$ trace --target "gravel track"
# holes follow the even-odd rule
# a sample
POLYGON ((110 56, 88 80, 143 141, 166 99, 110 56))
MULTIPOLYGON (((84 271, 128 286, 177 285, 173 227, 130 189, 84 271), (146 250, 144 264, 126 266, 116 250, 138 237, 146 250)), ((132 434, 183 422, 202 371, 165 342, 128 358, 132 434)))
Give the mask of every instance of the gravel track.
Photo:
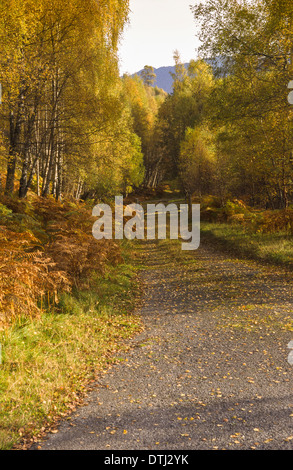
POLYGON ((141 316, 145 327, 143 332, 133 339, 129 351, 111 368, 99 377, 96 387, 89 393, 86 403, 60 424, 57 433, 49 435, 33 447, 45 450, 163 450, 238 449, 284 449, 293 450, 293 401, 292 386, 293 366, 289 366, 287 344, 293 337, 293 332, 287 327, 292 319, 292 276, 275 267, 262 266, 256 262, 232 259, 204 244, 184 261, 170 251, 167 246, 152 242, 142 242, 142 253, 140 261, 144 264, 140 274, 144 287, 143 302, 137 313, 141 316))

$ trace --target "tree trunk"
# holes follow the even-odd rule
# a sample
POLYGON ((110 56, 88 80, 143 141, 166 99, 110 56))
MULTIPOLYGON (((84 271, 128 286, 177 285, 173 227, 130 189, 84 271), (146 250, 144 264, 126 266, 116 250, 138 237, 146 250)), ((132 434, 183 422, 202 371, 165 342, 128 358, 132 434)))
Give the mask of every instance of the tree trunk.
POLYGON ((29 189, 28 180, 28 175, 30 160, 30 149, 32 141, 32 136, 34 128, 36 114, 34 112, 33 115, 30 117, 26 131, 26 139, 23 151, 24 155, 22 171, 22 174, 20 180, 19 193, 19 197, 22 198, 26 197, 28 189, 29 189))
POLYGON ((10 114, 10 140, 9 155, 7 167, 6 182, 5 191, 5 195, 11 195, 14 191, 15 173, 16 169, 17 157, 17 152, 19 145, 19 141, 21 130, 21 116, 19 112, 15 121, 14 117, 14 113, 12 111, 10 114))

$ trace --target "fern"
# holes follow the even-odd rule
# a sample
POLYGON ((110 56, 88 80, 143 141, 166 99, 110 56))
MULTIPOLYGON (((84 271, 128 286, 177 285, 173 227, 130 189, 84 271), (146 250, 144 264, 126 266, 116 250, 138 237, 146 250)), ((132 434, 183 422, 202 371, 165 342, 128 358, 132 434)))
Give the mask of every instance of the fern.
POLYGON ((94 273, 104 274, 107 265, 116 265, 123 262, 120 251, 120 246, 112 240, 97 240, 93 238, 91 230, 94 220, 91 215, 91 210, 84 205, 70 202, 59 203, 52 198, 38 198, 34 196, 30 201, 19 203, 15 200, 1 200, 4 204, 0 204, 0 326, 4 327, 21 316, 39 316, 45 303, 49 303, 51 308, 57 305, 59 292, 71 292, 73 286, 80 288, 90 287, 91 278, 94 273), (23 210, 24 212, 14 212, 23 210))

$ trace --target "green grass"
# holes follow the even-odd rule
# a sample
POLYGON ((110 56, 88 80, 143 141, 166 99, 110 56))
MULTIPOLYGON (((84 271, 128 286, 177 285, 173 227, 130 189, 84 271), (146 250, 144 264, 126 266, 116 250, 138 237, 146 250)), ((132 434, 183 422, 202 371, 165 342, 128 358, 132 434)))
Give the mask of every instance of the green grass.
POLYGON ((139 287, 136 278, 136 273, 129 259, 117 268, 109 268, 106 275, 92 280, 91 290, 62 295, 56 312, 46 312, 38 319, 21 318, 8 330, 0 334, 0 341, 2 348, 2 362, 0 367, 0 450, 29 446, 44 431, 50 429, 61 417, 65 417, 83 398, 86 388, 95 378, 97 374, 117 360, 117 356, 126 346, 126 340, 141 330, 140 320, 134 311, 139 287))
POLYGON ((219 248, 221 248, 230 253, 238 256, 247 257, 265 262, 271 263, 291 269, 293 268, 293 237, 285 233, 280 232, 276 233, 255 233, 238 225, 234 225, 226 223, 215 223, 201 222, 201 236, 212 243, 219 248))

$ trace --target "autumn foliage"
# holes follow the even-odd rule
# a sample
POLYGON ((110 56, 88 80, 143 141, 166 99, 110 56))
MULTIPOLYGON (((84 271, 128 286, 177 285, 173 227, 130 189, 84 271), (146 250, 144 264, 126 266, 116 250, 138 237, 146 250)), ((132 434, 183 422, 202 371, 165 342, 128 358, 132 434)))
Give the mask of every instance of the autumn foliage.
POLYGON ((226 201, 223 205, 217 196, 207 196, 203 198, 201 208, 201 219, 206 222, 215 222, 241 225, 245 229, 254 233, 284 233, 288 235, 293 235, 293 208, 274 210, 263 210, 255 209, 247 205, 241 200, 235 199, 231 201, 226 201))
POLYGON ((110 240, 95 240, 91 233, 91 228, 94 220, 91 215, 91 210, 84 205, 70 202, 58 203, 52 198, 39 198, 34 195, 25 202, 5 198, 5 204, 0 205, 0 327, 22 316, 34 316, 39 315, 44 307, 58 308, 58 295, 63 292, 70 291, 75 288, 89 288, 91 284, 91 277, 92 273, 103 274, 108 264, 114 265, 123 261, 119 246, 110 240))

